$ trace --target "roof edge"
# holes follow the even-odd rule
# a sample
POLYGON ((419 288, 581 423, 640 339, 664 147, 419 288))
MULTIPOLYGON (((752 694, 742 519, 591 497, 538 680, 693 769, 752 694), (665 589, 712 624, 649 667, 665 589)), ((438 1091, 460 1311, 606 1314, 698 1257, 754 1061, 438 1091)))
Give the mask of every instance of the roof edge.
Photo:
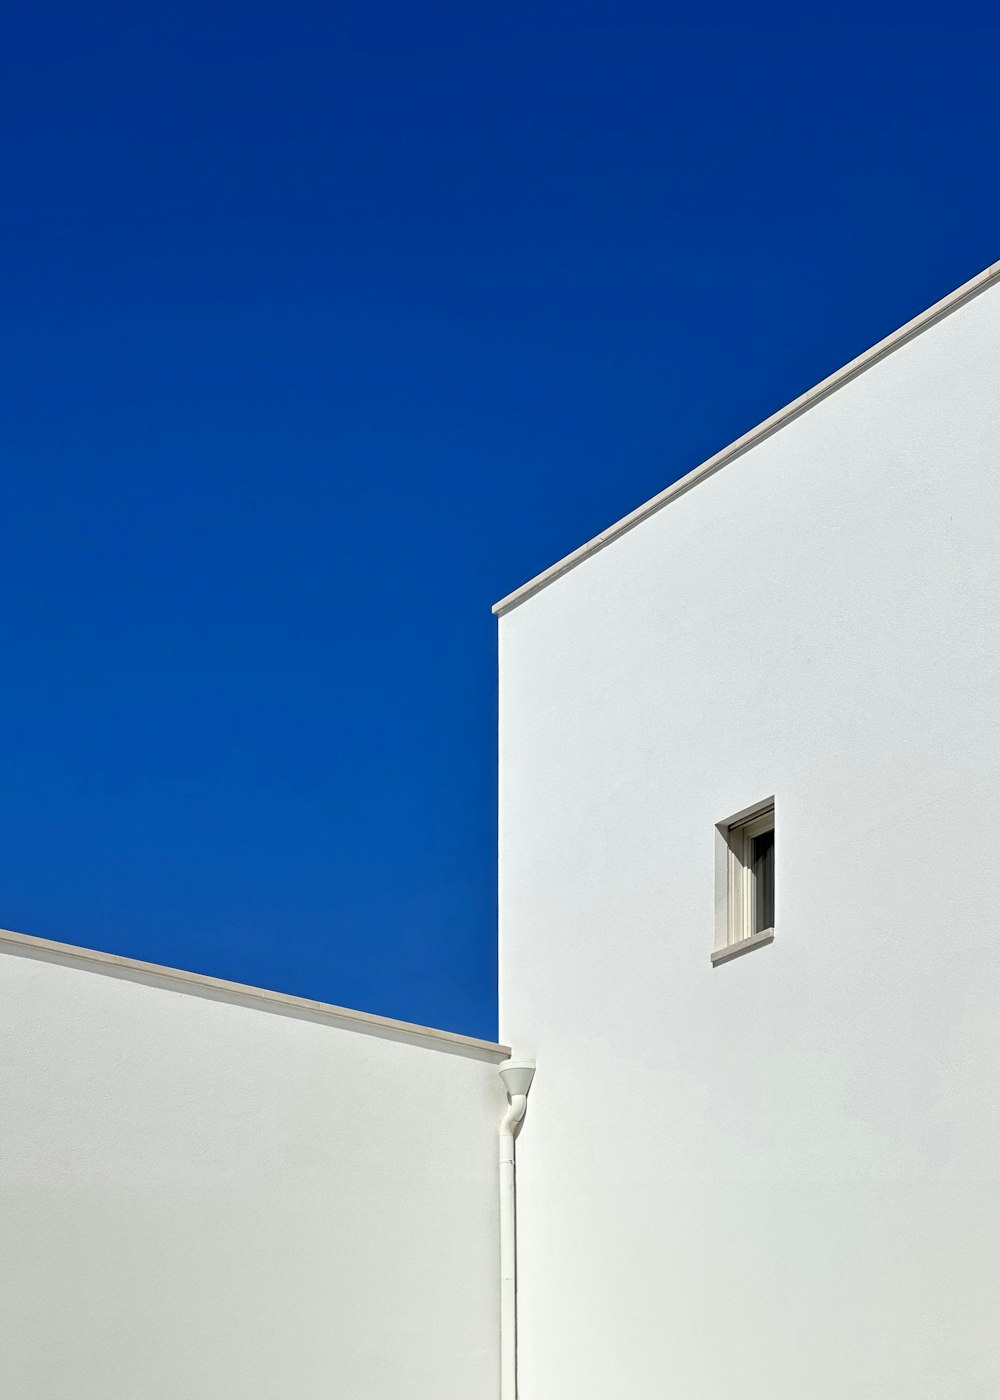
POLYGON ((497 1063, 510 1057, 510 1048, 500 1044, 299 997, 81 947, 0 929, 0 951, 66 965, 81 965, 87 970, 146 983, 171 983, 177 991, 255 1007, 262 1010, 324 1022, 344 1029, 497 1063))
POLYGON ((501 616, 532 596, 675 499, 682 495, 875 364, 976 296, 1000 278, 1000 262, 996 262, 800 396, 612 525, 502 598, 492 608, 494 615, 501 616))

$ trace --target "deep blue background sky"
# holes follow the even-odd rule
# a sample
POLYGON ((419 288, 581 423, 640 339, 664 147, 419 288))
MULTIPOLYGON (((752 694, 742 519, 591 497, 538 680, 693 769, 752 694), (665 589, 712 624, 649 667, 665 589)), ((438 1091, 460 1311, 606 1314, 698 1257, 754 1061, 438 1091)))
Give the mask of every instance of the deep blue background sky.
POLYGON ((943 6, 936 24, 914 12, 715 9, 679 14, 664 6, 202 4, 30 6, 5 11, 0 60, 2 351, 0 925, 473 1033, 495 1033, 495 628, 488 606, 1000 255, 998 20, 943 6))

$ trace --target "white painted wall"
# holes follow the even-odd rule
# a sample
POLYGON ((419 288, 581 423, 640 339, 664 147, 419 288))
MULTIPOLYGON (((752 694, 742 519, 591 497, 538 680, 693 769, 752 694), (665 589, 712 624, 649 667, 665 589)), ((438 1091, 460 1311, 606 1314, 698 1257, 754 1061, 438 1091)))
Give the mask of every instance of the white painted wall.
POLYGON ((493 1060, 381 1037, 209 995, 5 951, 0 956, 0 1391, 6 1400, 495 1400, 498 1387, 498 1249, 496 1132, 506 1102, 493 1060))
POLYGON ((539 1063, 526 1125, 518 1144, 521 1400, 678 1397, 682 1400, 985 1400, 1000 1395, 1000 520, 1000 290, 989 290, 501 618, 501 1038, 539 1063), (774 793, 777 813, 776 942, 714 970, 714 823, 774 793))

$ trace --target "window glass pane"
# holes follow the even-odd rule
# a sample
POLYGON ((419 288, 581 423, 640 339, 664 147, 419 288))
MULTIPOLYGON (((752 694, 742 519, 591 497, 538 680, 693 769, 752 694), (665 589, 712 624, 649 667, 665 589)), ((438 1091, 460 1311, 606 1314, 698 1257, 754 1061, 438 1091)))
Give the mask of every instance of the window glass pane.
POLYGON ((753 904, 753 934, 774 927, 774 830, 772 829, 751 838, 751 867, 754 893, 753 904))

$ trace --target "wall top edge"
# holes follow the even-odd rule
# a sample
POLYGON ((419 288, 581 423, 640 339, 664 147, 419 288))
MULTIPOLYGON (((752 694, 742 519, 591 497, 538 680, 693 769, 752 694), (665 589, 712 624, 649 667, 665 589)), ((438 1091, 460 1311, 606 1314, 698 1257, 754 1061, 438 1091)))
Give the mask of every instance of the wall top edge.
POLYGON ((986 289, 1000 278, 1000 262, 996 262, 816 385, 630 513, 502 598, 491 608, 495 615, 502 616, 683 494, 762 441, 986 289))
POLYGON ((509 1046, 291 995, 115 955, 109 953, 0 929, 0 951, 81 968, 131 980, 168 985, 181 992, 253 1006, 263 1010, 332 1024, 345 1029, 497 1063, 510 1057, 509 1046))

